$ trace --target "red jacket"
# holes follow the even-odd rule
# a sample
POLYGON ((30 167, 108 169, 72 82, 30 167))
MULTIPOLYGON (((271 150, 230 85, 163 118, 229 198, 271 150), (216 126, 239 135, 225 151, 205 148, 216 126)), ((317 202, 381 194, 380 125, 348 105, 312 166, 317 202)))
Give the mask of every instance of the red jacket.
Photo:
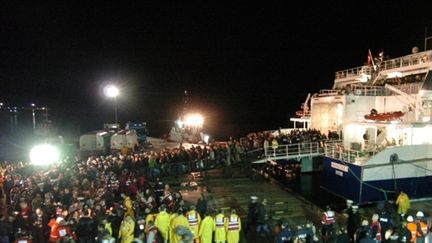
POLYGON ((49 242, 56 242, 59 240, 63 239, 68 236, 74 239, 74 240, 78 240, 77 239, 75 235, 69 226, 65 226, 61 225, 54 219, 52 219, 48 224, 51 228, 49 238, 49 242))
POLYGON ((374 237, 377 241, 381 241, 382 240, 381 229, 381 225, 379 221, 376 221, 371 223, 370 227, 372 230, 373 234, 375 234, 375 237, 374 237))

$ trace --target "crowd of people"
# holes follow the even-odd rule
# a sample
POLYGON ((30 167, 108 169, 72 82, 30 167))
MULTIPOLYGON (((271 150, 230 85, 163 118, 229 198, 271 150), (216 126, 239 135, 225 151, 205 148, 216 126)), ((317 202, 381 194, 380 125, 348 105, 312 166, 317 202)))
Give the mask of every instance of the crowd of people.
POLYGON ((241 145, 244 149, 244 151, 250 151, 262 149, 266 143, 271 144, 274 139, 278 145, 285 145, 301 143, 317 142, 321 142, 329 138, 334 139, 338 139, 337 133, 329 131, 327 135, 315 129, 293 129, 288 133, 284 133, 281 131, 275 131, 257 132, 248 134, 245 138, 241 139, 241 145))
POLYGON ((418 212, 414 215, 408 215, 409 199, 406 194, 401 193, 396 201, 399 216, 395 219, 389 207, 378 207, 377 212, 368 217, 359 214, 358 206, 349 203, 345 212, 347 221, 336 220, 336 213, 329 208, 322 215, 321 225, 314 225, 311 220, 294 226, 280 220, 274 228, 269 226, 266 213, 267 201, 252 197, 246 222, 243 226, 240 218, 235 210, 210 209, 203 194, 196 205, 187 205, 183 199, 182 194, 163 182, 159 176, 180 173, 183 169, 182 161, 192 161, 195 168, 226 166, 241 161, 246 152, 263 145, 265 140, 276 139, 281 143, 299 141, 316 141, 327 137, 316 130, 299 131, 295 130, 289 134, 278 136, 268 133, 255 133, 240 141, 233 140, 223 143, 185 148, 166 149, 159 151, 145 151, 105 156, 91 156, 84 160, 76 158, 68 158, 61 162, 44 167, 36 167, 28 163, 0 162, 0 242, 120 242, 124 243, 141 242, 218 242, 238 243, 240 239, 240 230, 256 232, 260 236, 274 236, 275 242, 381 242, 416 242, 423 243, 429 234, 430 225, 423 212, 418 212))
POLYGON ((213 144, 206 146, 196 146, 167 149, 159 151, 144 151, 104 156, 90 156, 84 161, 77 158, 68 158, 61 162, 43 168, 22 162, 18 163, 4 162, 0 163, 0 242, 26 242, 22 240, 31 238, 33 242, 145 242, 159 242, 159 240, 173 242, 189 242, 197 238, 203 238, 202 242, 212 242, 204 239, 209 237, 204 228, 217 230, 222 243, 225 238, 234 239, 241 227, 239 217, 232 211, 225 213, 236 222, 227 221, 224 215, 222 225, 217 219, 217 212, 207 210, 204 197, 199 201, 196 212, 194 207, 187 207, 180 193, 161 181, 159 176, 179 174, 188 170, 188 166, 197 169, 232 165, 242 160, 243 150, 238 141, 231 140, 226 143, 213 144))
POLYGON ((353 201, 347 200, 346 208, 339 214, 342 219, 337 219, 337 215, 329 206, 323 213, 321 219, 321 225, 317 227, 310 221, 290 228, 286 222, 280 224, 279 232, 276 237, 276 242, 319 242, 346 243, 352 242, 359 243, 368 243, 389 242, 394 243, 398 242, 405 243, 424 243, 430 241, 431 221, 425 212, 421 211, 410 210, 410 199, 402 190, 397 198, 394 202, 377 203, 376 207, 361 213, 358 205, 353 204, 353 201), (322 228, 320 232, 317 228, 322 228))

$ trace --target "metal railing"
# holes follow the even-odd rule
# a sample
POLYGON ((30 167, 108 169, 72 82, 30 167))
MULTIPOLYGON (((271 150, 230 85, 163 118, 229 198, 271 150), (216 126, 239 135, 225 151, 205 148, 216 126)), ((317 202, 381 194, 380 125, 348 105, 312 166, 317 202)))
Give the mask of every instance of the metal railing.
POLYGON ((393 69, 403 67, 415 65, 425 63, 430 63, 432 60, 432 51, 426 51, 413 54, 412 54, 401 57, 388 60, 385 61, 380 64, 380 71, 393 69))
POLYGON ((378 151, 376 150, 368 150, 368 151, 349 149, 350 148, 345 148, 342 141, 338 140, 336 141, 326 141, 324 144, 324 154, 325 156, 352 163, 358 163, 362 162, 375 155, 378 151))
POLYGON ((359 67, 353 68, 345 70, 335 72, 335 79, 342 79, 350 77, 354 77, 362 75, 362 74, 367 75, 371 75, 372 73, 372 68, 369 66, 361 66, 359 67))
POLYGON ((354 85, 356 84, 352 85, 352 90, 355 95, 360 96, 381 96, 385 95, 385 88, 382 86, 363 85, 354 85))
MULTIPOLYGON (((420 91, 423 84, 423 82, 419 82, 415 83, 408 83, 397 85, 394 86, 405 93, 410 94, 418 94, 420 91)), ((392 91, 386 91, 390 93, 392 91)))
POLYGON ((320 89, 318 96, 329 96, 342 95, 341 90, 333 89, 322 89, 321 91, 320 89))
POLYGON ((316 155, 321 153, 320 144, 317 142, 311 142, 307 143, 300 143, 284 145, 280 145, 276 148, 273 148, 271 145, 264 147, 264 155, 269 158, 284 157, 288 158, 301 157, 312 155, 316 155))

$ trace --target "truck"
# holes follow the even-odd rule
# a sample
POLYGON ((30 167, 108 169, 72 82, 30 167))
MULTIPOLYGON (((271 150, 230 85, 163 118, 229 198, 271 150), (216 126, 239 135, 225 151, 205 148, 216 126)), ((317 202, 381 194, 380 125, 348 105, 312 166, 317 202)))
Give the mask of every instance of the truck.
POLYGON ((135 150, 138 146, 139 145, 138 138, 137 134, 135 130, 131 129, 132 130, 122 130, 112 135, 111 140, 111 151, 116 151, 120 150, 125 147, 126 148, 130 150, 135 150))
POLYGON ((101 155, 109 153, 110 149, 110 139, 112 134, 111 133, 106 131, 101 130, 99 131, 95 131, 89 132, 80 136, 80 151, 81 155, 101 155))
POLYGON ((149 133, 146 122, 127 122, 125 128, 127 130, 135 130, 138 137, 138 141, 140 145, 146 145, 147 143, 147 137, 149 133))

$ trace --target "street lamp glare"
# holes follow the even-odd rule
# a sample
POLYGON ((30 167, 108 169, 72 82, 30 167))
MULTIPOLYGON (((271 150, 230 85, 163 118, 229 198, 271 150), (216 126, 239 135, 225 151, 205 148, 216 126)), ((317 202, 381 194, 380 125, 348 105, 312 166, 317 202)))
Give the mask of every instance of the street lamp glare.
POLYGON ((112 85, 109 85, 104 88, 104 92, 105 96, 109 97, 110 98, 114 98, 118 96, 119 94, 119 90, 116 86, 112 85))
POLYGON ((204 119, 202 115, 198 114, 190 114, 185 117, 184 125, 194 127, 199 127, 203 126, 204 122, 204 119))
POLYGON ((38 145, 32 148, 30 152, 30 158, 31 162, 35 165, 48 165, 57 162, 59 159, 59 152, 56 147, 53 146, 48 144, 44 144, 42 145, 38 145))

